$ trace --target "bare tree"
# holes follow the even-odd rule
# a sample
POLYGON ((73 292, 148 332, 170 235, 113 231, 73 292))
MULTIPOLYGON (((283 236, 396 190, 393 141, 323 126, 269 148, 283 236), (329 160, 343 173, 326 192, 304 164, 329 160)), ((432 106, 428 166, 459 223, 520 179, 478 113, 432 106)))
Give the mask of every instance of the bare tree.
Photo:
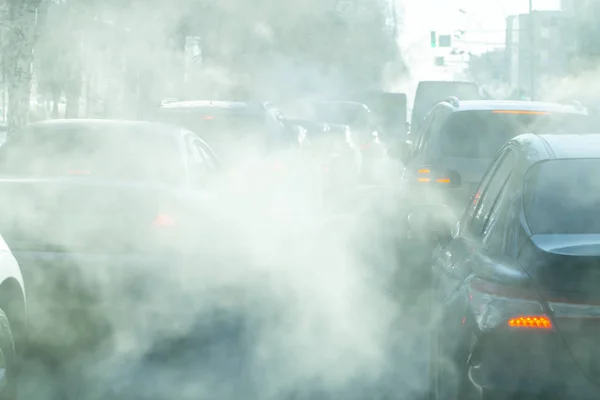
POLYGON ((27 124, 30 109, 31 79, 33 56, 33 50, 36 37, 36 28, 39 9, 41 4, 41 0, 8 0, 5 4, 5 20, 7 24, 4 28, 4 39, 3 47, 4 63, 8 87, 8 120, 9 136, 27 124))

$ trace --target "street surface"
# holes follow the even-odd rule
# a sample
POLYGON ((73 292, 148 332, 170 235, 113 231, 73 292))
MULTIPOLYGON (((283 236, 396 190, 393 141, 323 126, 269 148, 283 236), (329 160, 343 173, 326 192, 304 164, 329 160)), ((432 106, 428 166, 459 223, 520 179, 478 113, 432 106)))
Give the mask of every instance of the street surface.
MULTIPOLYGON (((230 399, 292 398, 297 399, 357 399, 422 398, 428 382, 426 342, 427 338, 423 314, 416 298, 414 308, 394 309, 394 296, 389 287, 391 267, 380 258, 381 266, 344 268, 343 262, 358 263, 350 248, 345 255, 323 249, 349 245, 364 209, 374 201, 383 201, 392 191, 383 179, 379 184, 358 187, 351 199, 352 208, 338 213, 320 214, 311 219, 286 217, 297 226, 293 231, 285 230, 287 237, 272 246, 286 246, 272 254, 276 257, 285 254, 286 263, 277 267, 283 269, 313 264, 304 272, 323 282, 300 281, 296 275, 272 277, 283 285, 296 285, 296 297, 309 305, 276 301, 280 293, 263 293, 251 307, 242 307, 200 315, 180 334, 165 340, 143 343, 152 334, 123 326, 125 336, 136 330, 139 346, 129 343, 127 352, 109 345, 92 350, 80 349, 59 359, 47 357, 37 348, 24 364, 25 375, 21 382, 21 397, 27 399, 195 399, 199 398, 230 399), (342 292, 355 284, 362 293, 355 297, 342 292), (378 302, 379 306, 365 308, 361 302, 378 302), (356 310, 346 309, 355 302, 361 307, 356 310), (349 278, 347 284, 336 281, 349 278), (357 277, 361 282, 349 282, 357 277)), ((369 240, 359 234, 360 240, 369 240)))

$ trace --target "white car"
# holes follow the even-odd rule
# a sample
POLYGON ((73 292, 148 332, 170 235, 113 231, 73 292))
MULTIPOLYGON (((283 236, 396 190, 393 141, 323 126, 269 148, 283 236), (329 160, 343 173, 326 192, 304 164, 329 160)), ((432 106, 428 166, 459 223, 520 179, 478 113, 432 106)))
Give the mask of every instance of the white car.
POLYGON ((15 389, 16 383, 15 369, 18 354, 22 349, 25 337, 26 319, 26 299, 22 274, 18 263, 4 240, 0 235, 0 400, 13 400, 17 394, 15 389))

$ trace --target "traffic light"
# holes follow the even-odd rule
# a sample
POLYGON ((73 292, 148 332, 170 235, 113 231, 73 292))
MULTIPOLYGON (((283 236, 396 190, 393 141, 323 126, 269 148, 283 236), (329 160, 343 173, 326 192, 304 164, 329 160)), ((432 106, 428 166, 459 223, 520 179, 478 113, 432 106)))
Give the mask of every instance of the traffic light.
POLYGON ((431 31, 431 47, 434 48, 436 47, 437 43, 437 33, 435 31, 431 31))

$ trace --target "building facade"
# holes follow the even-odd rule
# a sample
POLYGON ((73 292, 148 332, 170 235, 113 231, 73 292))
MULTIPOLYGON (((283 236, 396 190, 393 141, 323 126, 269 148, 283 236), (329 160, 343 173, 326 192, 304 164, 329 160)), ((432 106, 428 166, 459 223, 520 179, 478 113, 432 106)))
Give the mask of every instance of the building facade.
POLYGON ((566 73, 568 69, 568 62, 567 41, 564 34, 569 20, 562 11, 535 11, 532 13, 509 16, 506 21, 506 66, 509 73, 509 82, 515 89, 530 96, 536 89, 536 83, 545 77, 560 76, 566 73))

